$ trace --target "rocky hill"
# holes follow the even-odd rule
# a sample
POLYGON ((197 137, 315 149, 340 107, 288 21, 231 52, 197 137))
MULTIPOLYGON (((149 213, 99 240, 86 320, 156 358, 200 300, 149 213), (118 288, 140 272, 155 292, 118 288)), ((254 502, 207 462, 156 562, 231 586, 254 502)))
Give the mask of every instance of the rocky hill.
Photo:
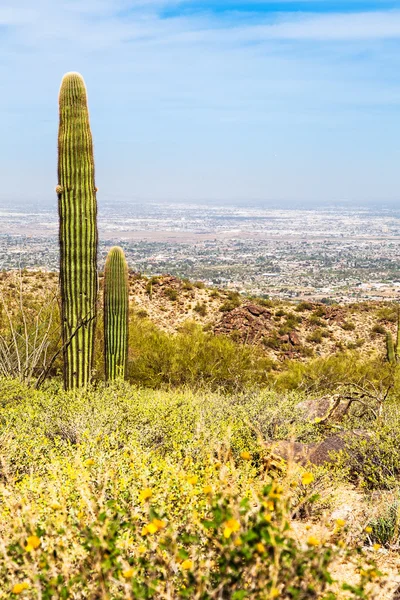
MULTIPOLYGON (((367 354, 385 352, 385 331, 390 330, 394 335, 397 324, 397 309, 395 304, 387 302, 369 302, 346 305, 283 301, 244 297, 233 291, 224 289, 206 288, 202 282, 193 282, 168 275, 148 278, 131 271, 129 277, 131 307, 134 314, 140 318, 148 318, 161 329, 172 333, 178 331, 186 321, 195 321, 207 331, 228 336, 239 342, 260 345, 268 355, 281 361, 289 358, 303 360, 317 356, 326 356, 342 350, 358 348, 367 354)), ((24 299, 41 301, 58 294, 58 277, 56 273, 25 271, 21 275, 17 272, 3 272, 0 277, 0 291, 9 304, 18 307, 21 290, 24 299)))

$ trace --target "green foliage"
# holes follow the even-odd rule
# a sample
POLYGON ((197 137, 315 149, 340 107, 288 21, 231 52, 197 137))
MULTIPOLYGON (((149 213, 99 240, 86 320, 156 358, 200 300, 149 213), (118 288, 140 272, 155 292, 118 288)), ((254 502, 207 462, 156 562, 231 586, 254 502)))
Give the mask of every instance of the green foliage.
POLYGON ((296 307, 296 311, 301 312, 313 310, 314 306, 312 303, 305 301, 301 301, 296 307))
POLYGON ((396 323, 398 315, 397 314, 397 310, 395 306, 391 305, 389 306, 385 306, 381 308, 377 311, 377 315, 378 319, 384 322, 389 322, 396 323))
POLYGON ((390 504, 383 503, 381 514, 368 523, 368 535, 367 539, 369 543, 377 543, 383 546, 390 547, 397 547, 399 542, 400 532, 400 505, 399 498, 395 498, 390 504))
POLYGON ((119 378, 124 378, 128 354, 128 334, 129 298, 128 269, 124 253, 120 247, 112 247, 109 252, 105 263, 104 282, 104 341, 105 373, 107 381, 119 378))
POLYGON ((309 392, 324 392, 335 391, 344 384, 355 383, 361 384, 366 380, 380 385, 391 377, 391 371, 389 365, 378 356, 364 357, 357 352, 338 353, 332 356, 319 358, 303 363, 294 360, 286 362, 284 371, 275 376, 274 384, 278 390, 303 390, 309 392))
POLYGON ((207 312, 207 307, 205 303, 200 303, 198 302, 195 306, 193 310, 199 314, 201 316, 206 316, 207 312))
POLYGON ((97 293, 98 289, 97 272, 97 208, 92 137, 89 122, 85 84, 82 77, 76 73, 67 73, 62 80, 59 96, 58 171, 58 184, 56 188, 59 202, 60 242, 60 270, 61 300, 64 370, 64 384, 66 389, 73 389, 87 385, 91 380, 95 334, 97 293))
POLYGON ((355 325, 353 322, 349 321, 344 321, 342 324, 342 329, 346 331, 354 331, 355 329, 355 325))
POLYGON ((202 600, 234 599, 333 600, 338 596, 330 589, 334 561, 353 561, 354 567, 363 566, 357 581, 345 585, 346 598, 367 598, 367 584, 379 576, 375 568, 356 550, 346 549, 341 535, 333 531, 324 539, 310 535, 299 541, 292 531, 292 516, 297 494, 269 471, 257 478, 262 450, 247 417, 280 409, 271 394, 232 396, 202 392, 139 390, 121 381, 93 389, 64 392, 52 382, 46 390, 33 392, 16 381, 0 380, 0 434, 2 441, 2 468, 7 477, 0 480, 1 523, 0 594, 4 599, 25 588, 27 598, 49 600, 53 598, 198 598, 202 600))
POLYGON ((382 324, 375 324, 371 331, 372 331, 373 334, 385 335, 386 333, 386 331, 382 324))
POLYGON ((222 312, 229 312, 239 307, 241 303, 239 298, 232 300, 227 300, 221 305, 219 310, 222 312))
POLYGON ((176 301, 178 298, 178 292, 176 289, 169 287, 164 290, 164 296, 168 298, 171 301, 176 301))
POLYGON ((131 382, 155 388, 161 385, 188 385, 195 386, 207 384, 214 388, 221 386, 225 389, 232 390, 265 383, 273 364, 271 360, 265 357, 259 348, 238 344, 226 337, 204 332, 200 326, 188 323, 178 334, 169 334, 158 329, 147 320, 138 320, 133 317, 130 326, 130 358, 128 370, 128 377, 131 382))

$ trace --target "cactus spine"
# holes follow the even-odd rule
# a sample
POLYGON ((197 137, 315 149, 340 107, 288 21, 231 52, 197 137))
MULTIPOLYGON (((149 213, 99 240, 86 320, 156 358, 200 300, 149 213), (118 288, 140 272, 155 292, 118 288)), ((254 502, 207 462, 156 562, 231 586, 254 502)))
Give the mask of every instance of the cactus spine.
POLYGON ((126 260, 123 250, 119 247, 112 247, 106 259, 104 278, 104 329, 105 351, 105 371, 107 380, 113 380, 117 378, 124 378, 128 352, 128 326, 129 304, 128 271, 126 260))
POLYGON ((83 78, 77 73, 67 73, 62 80, 59 96, 58 171, 58 184, 56 190, 58 197, 59 221, 61 307, 64 368, 64 385, 67 390, 85 386, 90 382, 92 368, 96 319, 96 303, 98 286, 97 273, 97 247, 98 243, 97 222, 97 208, 94 169, 93 145, 88 113, 86 89, 83 78))

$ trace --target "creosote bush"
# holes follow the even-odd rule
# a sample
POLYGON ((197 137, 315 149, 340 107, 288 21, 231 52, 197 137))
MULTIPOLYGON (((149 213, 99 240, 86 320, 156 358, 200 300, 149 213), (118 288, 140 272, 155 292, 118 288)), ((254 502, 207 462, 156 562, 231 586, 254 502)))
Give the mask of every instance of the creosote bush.
POLYGON ((176 334, 170 334, 162 331, 149 321, 144 319, 137 319, 133 314, 130 325, 130 358, 128 366, 128 378, 131 382, 151 387, 158 387, 162 385, 188 385, 197 386, 206 384, 213 388, 222 387, 226 390, 242 389, 246 386, 265 384, 268 380, 268 375, 274 363, 257 348, 238 344, 226 337, 204 332, 200 326, 189 322, 176 334))

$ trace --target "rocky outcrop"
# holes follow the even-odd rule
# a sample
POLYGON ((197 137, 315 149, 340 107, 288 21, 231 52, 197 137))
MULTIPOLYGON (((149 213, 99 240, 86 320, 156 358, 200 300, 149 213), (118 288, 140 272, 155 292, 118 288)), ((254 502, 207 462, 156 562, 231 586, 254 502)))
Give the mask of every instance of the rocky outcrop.
POLYGON ((356 438, 365 439, 370 437, 369 432, 359 431, 349 431, 330 436, 318 443, 308 444, 283 440, 271 445, 271 450, 274 455, 281 457, 286 460, 296 462, 304 466, 308 463, 317 466, 321 466, 328 463, 335 463, 335 453, 345 450, 348 444, 353 443, 356 438))
POLYGON ((274 327, 271 311, 264 307, 253 303, 249 303, 238 307, 228 312, 223 313, 219 321, 214 328, 214 333, 226 335, 230 335, 234 334, 242 341, 253 343, 260 341, 263 337, 270 334, 274 327))

